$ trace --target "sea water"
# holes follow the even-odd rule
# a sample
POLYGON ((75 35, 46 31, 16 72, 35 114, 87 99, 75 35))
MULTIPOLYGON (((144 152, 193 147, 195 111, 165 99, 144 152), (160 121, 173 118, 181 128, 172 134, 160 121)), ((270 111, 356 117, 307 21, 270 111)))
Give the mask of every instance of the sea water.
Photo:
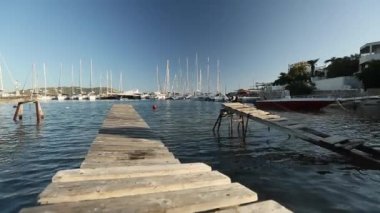
MULTIPOLYGON (((11 104, 0 105, 0 206, 1 212, 17 212, 22 208, 36 205, 38 194, 51 182, 51 178, 58 170, 78 168, 111 106, 116 103, 132 104, 141 116, 181 162, 203 162, 231 177, 233 182, 239 182, 258 193, 259 200, 273 199, 295 212, 325 212, 329 211, 362 212, 380 212, 380 171, 364 169, 351 164, 348 159, 337 154, 254 122, 250 120, 245 144, 234 127, 233 134, 229 134, 229 124, 226 118, 223 122, 218 136, 211 131, 221 108, 221 103, 192 101, 149 101, 68 101, 60 102, 54 101, 42 103, 45 119, 40 125, 36 124, 33 105, 25 105, 24 110, 24 119, 16 123, 12 121, 14 109, 11 104), (157 109, 152 111, 152 105, 157 105, 157 109)), ((339 109, 327 109, 319 113, 274 112, 283 116, 325 133, 364 139, 373 145, 380 145, 380 122, 339 109)))

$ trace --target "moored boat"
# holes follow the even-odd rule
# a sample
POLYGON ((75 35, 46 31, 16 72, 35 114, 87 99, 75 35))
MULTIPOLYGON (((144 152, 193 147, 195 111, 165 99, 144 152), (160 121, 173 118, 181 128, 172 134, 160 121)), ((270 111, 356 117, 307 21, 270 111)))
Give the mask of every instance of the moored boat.
POLYGON ((290 98, 286 99, 282 99, 262 100, 257 100, 255 104, 257 108, 262 109, 276 110, 295 111, 318 111, 332 103, 335 102, 335 99, 329 98, 290 98))

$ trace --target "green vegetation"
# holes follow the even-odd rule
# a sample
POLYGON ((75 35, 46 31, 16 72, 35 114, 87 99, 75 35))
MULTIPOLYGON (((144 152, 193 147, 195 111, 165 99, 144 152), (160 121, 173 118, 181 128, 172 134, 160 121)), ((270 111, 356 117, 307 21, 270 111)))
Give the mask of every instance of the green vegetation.
POLYGON ((325 63, 331 62, 330 63, 326 68, 327 70, 327 78, 332 78, 344 76, 351 76, 359 70, 359 61, 360 55, 358 54, 354 54, 356 55, 346 56, 342 58, 336 58, 334 57, 325 61, 325 63))
POLYGON ((365 90, 369 88, 380 88, 380 60, 374 60, 370 62, 369 62, 367 67, 361 72, 357 74, 358 79, 359 79, 363 82, 364 88, 365 90))
POLYGON ((307 64, 309 63, 298 63, 289 69, 288 73, 281 72, 279 78, 275 81, 274 81, 273 85, 282 85, 286 87, 284 88, 290 91, 290 95, 304 95, 312 93, 315 87, 314 86, 310 79, 310 74, 306 71, 307 69, 307 64))
POLYGON ((315 65, 318 61, 320 59, 316 59, 314 60, 310 60, 306 62, 310 65, 311 69, 311 76, 315 76, 315 65))

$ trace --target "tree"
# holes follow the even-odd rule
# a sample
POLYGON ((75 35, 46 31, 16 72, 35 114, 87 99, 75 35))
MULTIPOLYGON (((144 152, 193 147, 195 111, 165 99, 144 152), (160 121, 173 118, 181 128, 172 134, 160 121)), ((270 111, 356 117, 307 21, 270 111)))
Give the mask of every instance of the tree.
POLYGON ((332 58, 325 61, 325 63, 330 63, 327 67, 327 78, 331 78, 343 76, 351 76, 359 70, 359 60, 360 56, 359 54, 355 54, 355 55, 346 56, 342 58, 338 58, 332 57, 332 58))
POLYGON ((306 71, 307 69, 307 64, 305 63, 298 63, 291 67, 287 73, 281 72, 279 78, 272 84, 277 85, 284 85, 285 89, 289 90, 291 95, 301 95, 310 94, 314 89, 314 84, 312 84, 310 78, 310 74, 306 71))
POLYGON ((294 65, 289 69, 288 73, 289 79, 293 81, 310 81, 310 75, 307 71, 307 63, 299 63, 294 65))
POLYGON ((313 77, 315 74, 315 65, 319 59, 314 59, 316 60, 310 60, 306 62, 311 66, 311 76, 313 77))
POLYGON ((277 80, 274 81, 273 85, 284 85, 288 84, 289 80, 289 78, 287 73, 281 72, 280 75, 277 80))
POLYGON ((374 60, 369 62, 367 67, 361 72, 356 75, 358 78, 359 79, 363 82, 364 88, 366 90, 369 88, 380 88, 380 60, 374 60))

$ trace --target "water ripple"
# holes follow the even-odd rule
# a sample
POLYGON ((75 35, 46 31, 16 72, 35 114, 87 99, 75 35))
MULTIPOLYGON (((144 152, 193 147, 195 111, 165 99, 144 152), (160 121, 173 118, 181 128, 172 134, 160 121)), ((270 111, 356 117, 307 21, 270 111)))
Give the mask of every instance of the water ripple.
MULTIPOLYGON (((267 199, 274 199, 296 212, 333 212, 337 211, 354 212, 377 212, 380 208, 380 171, 364 170, 350 164, 346 158, 298 139, 290 138, 285 134, 250 121, 246 143, 242 141, 235 128, 233 136, 229 135, 228 126, 226 120, 221 127, 220 137, 216 137, 211 130, 221 107, 220 103, 179 101, 134 101, 126 103, 132 104, 153 130, 181 162, 204 162, 257 192, 260 200, 267 199), (153 112, 151 107, 154 103, 159 108, 153 112)), ((32 108, 26 106, 24 120, 16 124, 12 120, 14 109, 11 105, 0 105, 0 209, 4 212, 16 212, 22 207, 35 205, 37 196, 50 181, 55 172, 59 170, 79 167, 105 116, 113 103, 124 103, 111 101, 97 102, 68 102, 49 102, 41 104, 46 116, 42 124, 37 127, 32 108)), ((329 109, 324 112, 304 114, 287 112, 275 112, 281 115, 303 123, 308 126, 327 133, 365 139, 374 145, 380 145, 380 126, 378 122, 335 109, 329 109)))

